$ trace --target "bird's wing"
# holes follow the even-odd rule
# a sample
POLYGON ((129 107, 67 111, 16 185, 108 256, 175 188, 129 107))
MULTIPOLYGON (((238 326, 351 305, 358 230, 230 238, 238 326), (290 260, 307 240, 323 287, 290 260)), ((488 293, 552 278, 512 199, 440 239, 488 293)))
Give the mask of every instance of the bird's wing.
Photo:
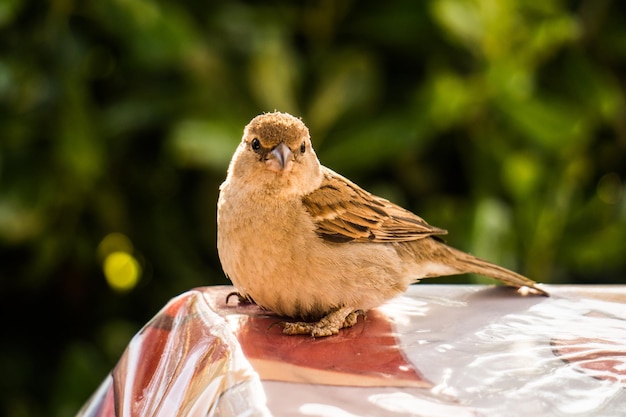
POLYGON ((354 241, 369 242, 401 242, 417 240, 430 236, 447 234, 447 231, 430 225, 421 218, 409 211, 384 199, 371 194, 340 175, 323 166, 324 178, 320 187, 311 193, 302 197, 303 205, 312 217, 316 227, 316 233, 325 240, 338 243, 354 241))

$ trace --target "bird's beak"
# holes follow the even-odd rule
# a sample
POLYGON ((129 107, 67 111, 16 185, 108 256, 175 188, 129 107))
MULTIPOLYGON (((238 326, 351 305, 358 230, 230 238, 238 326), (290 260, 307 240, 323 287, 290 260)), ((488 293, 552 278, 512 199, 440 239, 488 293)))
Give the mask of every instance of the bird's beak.
POLYGON ((266 161, 267 167, 271 170, 277 172, 286 172, 290 171, 293 163, 293 153, 288 146, 281 142, 281 143, 271 150, 266 161))

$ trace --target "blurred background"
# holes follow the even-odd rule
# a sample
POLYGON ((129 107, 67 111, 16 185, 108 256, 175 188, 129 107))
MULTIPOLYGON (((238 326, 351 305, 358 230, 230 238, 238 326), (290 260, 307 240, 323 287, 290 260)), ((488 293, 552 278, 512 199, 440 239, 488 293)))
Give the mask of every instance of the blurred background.
MULTIPOLYGON (((321 161, 366 188, 414 211, 431 223, 449 230, 448 243, 523 273, 540 282, 558 284, 626 284, 626 121, 625 117, 626 7, 607 0, 519 0, 273 1, 262 4, 241 1, 55 0, 0 0, 0 302, 4 330, 0 347, 0 414, 4 416, 73 416, 112 368, 132 335, 171 298, 196 286, 226 284, 216 253, 216 204, 219 185, 246 123, 257 114, 278 109, 304 118, 321 161)), ((493 282, 466 276, 437 282, 493 282)))

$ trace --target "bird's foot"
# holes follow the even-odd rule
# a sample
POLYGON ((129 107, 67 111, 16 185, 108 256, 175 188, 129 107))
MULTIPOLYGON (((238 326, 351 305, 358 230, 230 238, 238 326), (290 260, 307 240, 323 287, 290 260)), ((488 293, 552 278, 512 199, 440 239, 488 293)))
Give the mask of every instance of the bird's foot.
POLYGON ((350 327, 357 323, 359 314, 365 316, 364 310, 355 310, 349 307, 344 307, 330 313, 316 322, 287 322, 283 323, 283 333, 289 335, 296 335, 309 334, 314 337, 323 337, 338 334, 339 330, 350 327))
POLYGON ((253 304, 254 300, 250 297, 242 294, 236 291, 232 292, 230 292, 226 297, 225 303, 228 304, 229 300, 232 296, 236 296, 240 304, 253 304))

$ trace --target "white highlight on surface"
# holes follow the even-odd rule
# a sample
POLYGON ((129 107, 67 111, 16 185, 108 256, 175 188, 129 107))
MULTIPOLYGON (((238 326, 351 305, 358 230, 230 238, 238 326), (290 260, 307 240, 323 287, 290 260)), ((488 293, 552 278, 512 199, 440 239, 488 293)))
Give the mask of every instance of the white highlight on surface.
POLYGON ((390 412, 417 415, 421 417, 457 417, 476 416, 477 414, 473 409, 461 406, 443 404, 418 398, 410 394, 403 392, 395 392, 397 393, 376 394, 368 397, 368 401, 390 412))
POLYGON ((306 403, 299 406, 299 411, 304 415, 310 416, 327 417, 361 417, 361 416, 348 412, 338 407, 333 406, 324 404, 314 403, 306 403))

